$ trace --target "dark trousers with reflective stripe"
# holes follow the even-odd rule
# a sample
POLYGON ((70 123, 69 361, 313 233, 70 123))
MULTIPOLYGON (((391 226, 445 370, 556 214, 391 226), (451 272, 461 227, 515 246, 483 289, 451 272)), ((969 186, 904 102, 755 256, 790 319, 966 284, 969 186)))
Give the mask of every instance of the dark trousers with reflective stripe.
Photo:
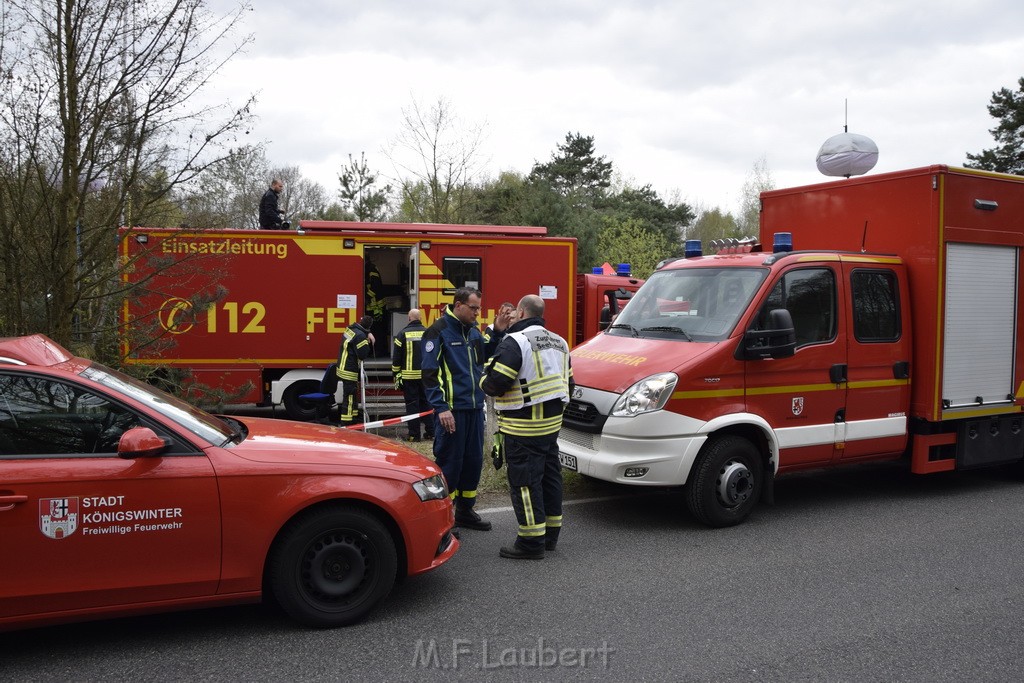
POLYGON ((440 423, 436 413, 430 417, 434 422, 434 437, 433 451, 437 465, 441 467, 457 509, 470 508, 474 505, 481 476, 483 452, 483 409, 478 409, 452 411, 455 421, 455 431, 449 434, 440 423))
POLYGON ((354 381, 342 380, 343 394, 342 402, 339 406, 340 422, 343 426, 348 425, 357 424, 359 416, 357 395, 358 387, 358 382, 354 381))
MULTIPOLYGON (((431 407, 427 400, 422 380, 404 380, 402 387, 406 411, 406 415, 428 411, 431 407)), ((407 422, 408 436, 420 438, 420 426, 422 422, 426 432, 426 438, 433 439, 434 431, 434 424, 432 415, 425 418, 418 418, 407 422)))
POLYGON ((545 539, 557 541, 562 521, 562 481, 561 466, 558 458, 557 433, 548 435, 529 437, 504 435, 505 456, 512 503, 519 526, 516 544, 527 550, 538 550, 543 548, 545 539))

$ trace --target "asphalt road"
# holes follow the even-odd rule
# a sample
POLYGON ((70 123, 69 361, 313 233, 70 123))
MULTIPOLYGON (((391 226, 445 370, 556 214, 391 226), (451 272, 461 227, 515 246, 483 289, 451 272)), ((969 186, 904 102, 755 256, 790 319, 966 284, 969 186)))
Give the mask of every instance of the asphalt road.
POLYGON ((592 494, 601 498, 574 502, 565 509, 565 527, 559 549, 540 562, 503 560, 496 551, 516 533, 512 512, 498 507, 484 512, 496 525, 492 533, 462 531, 463 548, 451 562, 431 574, 407 579, 362 625, 318 632, 295 627, 282 616, 261 607, 219 609, 0 634, 0 680, 480 680, 575 680, 580 679, 717 681, 1018 681, 1022 678, 1024 543, 1024 480, 1005 470, 914 477, 889 464, 781 478, 775 506, 759 508, 745 525, 708 531, 688 518, 677 493, 598 486, 592 494))

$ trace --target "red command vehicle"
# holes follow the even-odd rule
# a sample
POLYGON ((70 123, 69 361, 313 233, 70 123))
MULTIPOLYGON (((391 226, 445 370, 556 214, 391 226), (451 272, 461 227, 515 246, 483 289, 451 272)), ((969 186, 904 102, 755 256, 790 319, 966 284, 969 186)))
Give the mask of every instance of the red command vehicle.
POLYGON ((777 248, 735 244, 712 256, 701 256, 697 243, 691 256, 672 261, 653 273, 608 331, 572 351, 576 389, 559 440, 563 466, 600 479, 638 485, 682 485, 692 514, 712 527, 742 522, 762 495, 769 497, 776 474, 874 460, 906 458, 912 473, 928 473, 1020 461, 1024 455, 1024 345, 1020 344, 1024 301, 1021 254, 1024 243, 1024 181, 1022 177, 934 166, 901 172, 762 193, 761 242, 777 248))
MULTIPOLYGON (((586 275, 577 280, 576 239, 549 237, 544 227, 404 224, 303 221, 298 231, 196 230, 135 228, 121 230, 121 255, 129 294, 122 310, 123 352, 127 362, 187 370, 196 389, 213 388, 241 403, 285 405, 290 418, 311 419, 315 408, 298 397, 317 390, 325 367, 337 359, 342 332, 365 312, 370 263, 380 275, 377 294, 387 304, 383 319, 375 328, 375 360, 367 363, 371 384, 379 391, 391 389, 390 340, 406 325, 409 308, 421 308, 424 324, 429 326, 451 300, 456 287, 468 286, 482 290, 485 309, 479 320, 490 322, 503 301, 517 302, 525 293, 537 293, 545 299, 547 325, 569 340, 591 336, 619 301, 640 287, 641 281, 626 277, 586 275)), ((389 403, 387 394, 377 397, 377 414, 400 414, 404 407, 400 394, 389 403)))
POLYGON ((7 558, 0 587, 0 630, 93 618, 260 601, 265 587, 292 617, 311 626, 339 626, 361 618, 387 595, 397 578, 429 571, 450 559, 460 545, 451 532, 455 517, 442 474, 434 463, 402 445, 370 435, 325 426, 260 418, 215 417, 123 374, 71 354, 47 338, 36 336, 0 340, 0 555, 7 558))

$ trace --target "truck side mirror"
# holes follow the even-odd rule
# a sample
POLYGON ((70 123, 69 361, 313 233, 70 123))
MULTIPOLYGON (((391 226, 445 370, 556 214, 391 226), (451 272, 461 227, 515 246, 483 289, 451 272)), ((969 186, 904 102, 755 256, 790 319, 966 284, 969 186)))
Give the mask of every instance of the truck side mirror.
POLYGON ((168 444, 167 440, 159 436, 151 429, 147 427, 135 427, 124 432, 119 441, 117 452, 119 458, 128 459, 140 457, 154 457, 167 448, 168 444))
POLYGON ((796 344, 796 335, 791 313, 786 309, 774 309, 769 312, 767 329, 747 329, 735 356, 740 360, 758 360, 772 358, 782 358, 794 355, 796 344))

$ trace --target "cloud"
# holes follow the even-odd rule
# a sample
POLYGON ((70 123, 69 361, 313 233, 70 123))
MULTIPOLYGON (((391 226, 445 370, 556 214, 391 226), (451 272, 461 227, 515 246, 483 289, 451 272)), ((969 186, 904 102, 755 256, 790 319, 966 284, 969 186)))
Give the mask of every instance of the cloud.
POLYGON ((595 136, 598 153, 607 156, 621 175, 666 194, 677 192, 695 202, 735 211, 740 189, 754 162, 764 156, 779 186, 820 182, 813 160, 822 141, 843 130, 847 105, 850 130, 872 137, 880 147, 879 171, 938 163, 962 164, 966 153, 993 145, 986 106, 994 89, 1014 86, 1022 71, 1024 4, 1003 0, 967 3, 942 0, 925 4, 869 0, 856 3, 645 1, 627 5, 605 1, 484 3, 471 0, 271 3, 259 0, 245 22, 255 36, 245 55, 230 62, 214 83, 216 95, 234 101, 260 90, 254 136, 268 141, 268 155, 276 165, 299 165, 305 174, 334 189, 336 171, 349 155, 365 151, 372 167, 385 171, 384 149, 400 130, 403 110, 415 100, 426 106, 444 96, 467 125, 486 123, 485 157, 490 176, 509 169, 527 173, 534 162, 548 159, 568 131, 595 136))

